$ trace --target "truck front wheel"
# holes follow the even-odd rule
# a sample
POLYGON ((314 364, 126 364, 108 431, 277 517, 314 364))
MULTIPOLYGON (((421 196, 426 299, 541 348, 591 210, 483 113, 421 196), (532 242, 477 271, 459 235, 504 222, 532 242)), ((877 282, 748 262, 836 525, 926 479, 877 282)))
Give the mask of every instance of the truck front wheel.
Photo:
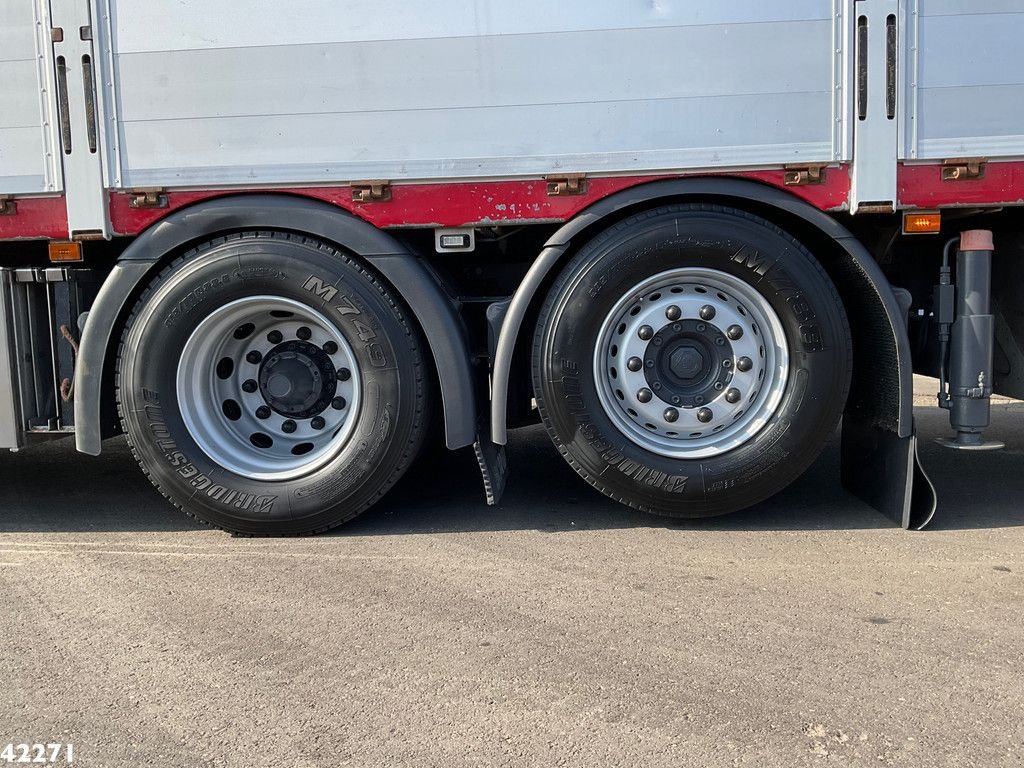
POLYGON ((301 534, 322 531, 354 517, 377 500, 404 473, 420 447, 427 422, 427 379, 417 334, 408 324, 399 303, 377 277, 333 246, 302 236, 277 232, 255 232, 227 236, 195 248, 165 269, 143 294, 125 327, 117 365, 117 398, 123 426, 136 457, 158 489, 178 507, 212 525, 244 535, 301 534))
POLYGON ((541 311, 534 348, 534 393, 551 438, 576 471, 603 493, 631 506, 668 516, 697 517, 738 510, 769 497, 797 477, 816 457, 838 421, 848 392, 851 362, 850 332, 841 301, 826 272, 802 245, 769 222, 741 211, 716 206, 679 204, 627 217, 585 245, 560 276, 541 311))

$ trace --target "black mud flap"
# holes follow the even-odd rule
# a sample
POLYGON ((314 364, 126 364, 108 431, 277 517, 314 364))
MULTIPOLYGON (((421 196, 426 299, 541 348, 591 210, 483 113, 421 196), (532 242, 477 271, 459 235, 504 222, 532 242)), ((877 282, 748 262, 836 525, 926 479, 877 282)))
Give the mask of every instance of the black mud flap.
POLYGON ((864 423, 847 415, 844 418, 841 443, 842 483, 846 489, 905 529, 923 530, 933 518, 937 503, 936 491, 918 459, 916 428, 909 436, 901 437, 894 432, 864 423))
POLYGON ((492 506, 498 504, 504 491, 508 476, 508 463, 505 446, 496 444, 492 440, 489 434, 478 436, 473 446, 475 455, 481 471, 487 503, 492 506))

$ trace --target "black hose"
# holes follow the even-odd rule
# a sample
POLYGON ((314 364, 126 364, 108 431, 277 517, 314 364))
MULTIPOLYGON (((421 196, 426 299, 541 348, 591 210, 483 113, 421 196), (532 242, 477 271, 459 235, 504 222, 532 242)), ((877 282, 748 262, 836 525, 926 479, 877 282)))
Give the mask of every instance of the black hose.
MULTIPOLYGON (((940 357, 939 379, 940 387, 938 398, 940 408, 948 407, 947 380, 946 372, 948 363, 948 350, 950 334, 950 327, 948 323, 939 323, 940 357)), ((950 248, 959 241, 959 236, 949 239, 944 247, 942 264, 940 268, 939 285, 951 285, 950 248)))

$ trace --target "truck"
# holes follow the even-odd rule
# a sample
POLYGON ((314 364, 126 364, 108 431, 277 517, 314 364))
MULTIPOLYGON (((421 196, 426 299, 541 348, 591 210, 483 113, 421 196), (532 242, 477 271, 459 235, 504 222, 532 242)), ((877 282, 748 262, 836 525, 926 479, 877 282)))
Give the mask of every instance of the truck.
POLYGON ((911 393, 915 371, 940 378, 937 403, 950 411, 953 450, 986 450, 991 394, 1024 397, 1024 6, 1017 0, 583 0, 500 2, 305 0, 282 3, 182 0, 7 0, 0 7, 0 446, 11 451, 71 435, 79 452, 99 455, 104 440, 123 433, 143 471, 170 502, 201 521, 239 535, 312 535, 350 520, 377 502, 414 462, 440 447, 475 450, 488 503, 498 503, 512 471, 505 450, 511 429, 539 422, 582 481, 626 505, 658 515, 702 518, 756 505, 802 475, 841 423, 842 484, 905 529, 925 527, 936 509, 936 494, 918 458, 911 393))

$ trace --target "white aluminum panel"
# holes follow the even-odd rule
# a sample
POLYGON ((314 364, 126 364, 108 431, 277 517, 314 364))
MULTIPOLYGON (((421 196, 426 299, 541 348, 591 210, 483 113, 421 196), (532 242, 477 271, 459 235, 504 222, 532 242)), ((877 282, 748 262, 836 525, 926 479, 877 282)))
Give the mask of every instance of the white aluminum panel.
POLYGON ((100 17, 111 45, 106 109, 116 112, 117 132, 107 138, 109 178, 113 186, 195 186, 209 184, 312 183, 374 178, 407 179, 536 174, 563 171, 634 171, 834 161, 847 154, 844 112, 841 16, 827 0, 652 3, 526 0, 518 5, 482 0, 469 9, 459 0, 366 2, 317 0, 268 5, 256 14, 248 2, 225 0, 217 4, 158 0, 141 3, 110 0, 111 18, 100 17))
POLYGON ((51 64, 45 52, 49 26, 42 23, 46 8, 41 2, 0 2, 0 194, 25 194, 54 192, 60 189, 59 155, 55 150, 55 137, 51 105, 53 97, 51 64))
POLYGON ((0 62, 7 61, 20 61, 33 60, 36 55, 35 35, 32 30, 33 22, 32 8, 29 2, 5 2, 0 4, 0 62))
POLYGON ((1024 3, 1019 0, 916 0, 910 3, 911 28, 904 53, 904 83, 907 109, 901 158, 906 159, 944 159, 958 157, 1003 157, 1024 154, 1024 57, 1021 53, 1021 42, 1024 38, 1024 3))
POLYGON ((118 53, 148 52, 388 40, 434 39, 648 27, 736 25, 742 23, 781 22, 831 19, 833 8, 829 0, 731 0, 727 3, 702 0, 521 0, 514 2, 447 0, 424 2, 413 0, 376 0, 367 3, 350 0, 290 0, 286 3, 248 0, 148 0, 108 0, 114 16, 114 31, 118 53))

